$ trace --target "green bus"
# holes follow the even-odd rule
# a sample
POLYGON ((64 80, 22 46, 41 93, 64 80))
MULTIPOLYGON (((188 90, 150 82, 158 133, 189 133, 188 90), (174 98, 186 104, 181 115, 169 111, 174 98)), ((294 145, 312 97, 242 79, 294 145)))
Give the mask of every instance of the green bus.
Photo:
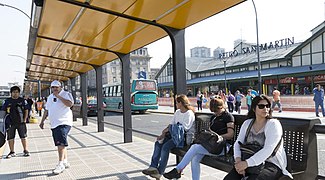
MULTIPOLYGON (((158 109, 158 101, 157 84, 155 80, 143 79, 137 79, 132 81, 131 88, 131 110, 133 111, 137 111, 141 113, 145 113, 147 109, 158 109)), ((122 111, 123 107, 122 98, 122 85, 120 84, 116 84, 114 85, 104 85, 103 88, 103 95, 104 99, 103 100, 106 105, 105 111, 122 111)))

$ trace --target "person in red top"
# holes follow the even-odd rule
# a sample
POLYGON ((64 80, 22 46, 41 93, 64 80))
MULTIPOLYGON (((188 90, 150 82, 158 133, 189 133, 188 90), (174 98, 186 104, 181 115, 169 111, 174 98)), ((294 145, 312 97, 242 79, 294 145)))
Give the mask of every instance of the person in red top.
POLYGON ((280 93, 277 89, 277 87, 274 87, 273 89, 273 93, 271 94, 273 94, 272 109, 273 111, 276 105, 278 105, 279 111, 280 114, 282 111, 282 107, 280 99, 280 93))

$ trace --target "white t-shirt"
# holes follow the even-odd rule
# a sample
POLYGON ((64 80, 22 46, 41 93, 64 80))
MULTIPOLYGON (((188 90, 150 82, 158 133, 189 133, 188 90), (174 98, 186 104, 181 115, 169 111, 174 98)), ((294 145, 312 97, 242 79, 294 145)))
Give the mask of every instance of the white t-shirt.
POLYGON ((184 113, 182 113, 178 108, 174 114, 173 118, 170 123, 171 124, 175 124, 179 122, 179 123, 183 125, 186 131, 190 130, 193 125, 193 124, 195 120, 195 116, 192 110, 189 110, 184 113))
MULTIPOLYGON (((72 126, 73 116, 71 109, 67 106, 59 99, 52 94, 48 97, 45 109, 48 110, 48 117, 50 121, 51 127, 51 129, 53 129, 58 126, 61 125, 68 125, 72 126), (54 98, 56 98, 56 102, 54 102, 54 98)), ((72 95, 69 92, 62 90, 60 90, 62 91, 58 94, 65 99, 71 101, 73 104, 74 102, 72 95)))

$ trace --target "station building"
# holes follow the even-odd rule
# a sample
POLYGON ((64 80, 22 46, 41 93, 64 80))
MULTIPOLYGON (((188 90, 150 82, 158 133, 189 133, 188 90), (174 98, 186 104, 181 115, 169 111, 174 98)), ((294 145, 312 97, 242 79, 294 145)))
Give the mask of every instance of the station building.
MULTIPOLYGON (((310 94, 315 84, 321 84, 324 88, 325 84, 325 21, 312 30, 312 35, 307 40, 298 43, 294 41, 294 37, 286 38, 263 44, 260 44, 260 56, 263 93, 270 95, 276 85, 283 95, 297 95, 310 94)), ((216 56, 207 58, 191 57, 186 57, 186 69, 187 89, 189 95, 195 95, 198 90, 205 93, 214 92, 221 90, 225 90, 225 75, 226 79, 227 89, 233 92, 239 90, 245 93, 248 87, 252 87, 258 90, 258 63, 256 49, 256 45, 243 42, 239 42, 231 52, 224 52, 216 56)), ((159 95, 162 97, 172 94, 173 88, 173 78, 172 61, 170 57, 155 77, 158 83, 159 95)))

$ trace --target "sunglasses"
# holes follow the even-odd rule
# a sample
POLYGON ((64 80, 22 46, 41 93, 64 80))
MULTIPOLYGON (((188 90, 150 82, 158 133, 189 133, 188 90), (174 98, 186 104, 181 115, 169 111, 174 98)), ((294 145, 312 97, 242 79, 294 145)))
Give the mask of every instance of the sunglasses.
POLYGON ((264 109, 266 106, 266 108, 270 108, 270 105, 268 104, 259 104, 257 105, 259 109, 264 109))

